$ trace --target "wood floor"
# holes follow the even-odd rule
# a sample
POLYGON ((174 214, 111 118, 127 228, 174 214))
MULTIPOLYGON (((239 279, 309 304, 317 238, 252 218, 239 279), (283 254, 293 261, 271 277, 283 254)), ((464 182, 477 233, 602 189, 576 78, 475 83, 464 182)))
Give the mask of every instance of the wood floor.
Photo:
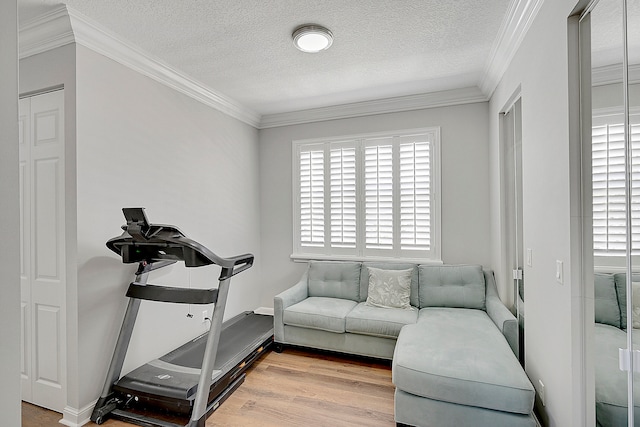
MULTIPOLYGON (((206 422, 207 427, 259 426, 264 427, 357 426, 370 427, 395 425, 393 418, 393 398, 394 388, 391 381, 391 371, 389 363, 302 350, 286 348, 283 353, 270 352, 262 356, 247 372, 246 380, 231 396, 206 422)), ((24 403, 22 427, 57 426, 61 415, 24 403)), ((102 424, 106 427, 131 427, 123 422, 110 420, 102 424)))

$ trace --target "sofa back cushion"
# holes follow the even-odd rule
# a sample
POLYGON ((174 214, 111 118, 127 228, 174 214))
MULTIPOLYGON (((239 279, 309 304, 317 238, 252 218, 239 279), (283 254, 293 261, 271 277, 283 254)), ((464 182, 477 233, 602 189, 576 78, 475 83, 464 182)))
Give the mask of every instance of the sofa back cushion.
POLYGON ((369 267, 387 270, 403 270, 412 269, 410 296, 410 305, 417 307, 419 303, 418 292, 418 265, 409 263, 375 262, 366 262, 362 264, 362 269, 360 279, 360 300, 361 302, 366 300, 368 296, 369 280, 369 267))
POLYGON ((360 281, 361 263, 357 262, 321 261, 312 261, 309 263, 308 278, 308 293, 309 297, 325 297, 346 299, 360 302, 360 281))
MULTIPOLYGON (((627 305, 626 298, 627 300, 626 283, 626 273, 615 273, 614 276, 615 285, 617 293, 618 303, 620 311, 620 328, 626 330, 627 328, 627 305)), ((632 276, 632 282, 640 282, 640 274, 635 272, 632 276)), ((632 323, 633 319, 632 320, 628 323, 632 323)))
POLYGON ((486 287, 482 267, 478 265, 447 265, 443 266, 423 265, 419 267, 419 307, 447 307, 480 309, 485 310, 485 298, 486 287))
POLYGON ((620 328, 621 326, 620 320, 621 320, 617 293, 613 274, 599 273, 594 273, 595 318, 595 322, 599 323, 606 324, 620 328))

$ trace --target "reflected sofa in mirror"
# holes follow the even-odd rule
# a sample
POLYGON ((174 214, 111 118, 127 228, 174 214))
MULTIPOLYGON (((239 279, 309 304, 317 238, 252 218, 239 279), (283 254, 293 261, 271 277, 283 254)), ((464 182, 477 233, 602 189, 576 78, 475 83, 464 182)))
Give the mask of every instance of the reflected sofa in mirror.
MULTIPOLYGON (((594 273, 595 307, 595 329, 594 344, 596 419, 596 425, 600 427, 628 427, 627 390, 627 372, 619 370, 619 349, 627 347, 626 284, 626 273, 594 273)), ((640 426, 640 396, 636 393, 634 397, 634 426, 640 426)), ((633 280, 640 288, 640 274, 634 274, 633 280)), ((639 390, 640 382, 636 377, 634 387, 639 390)), ((640 328, 640 317, 637 322, 628 322, 640 328)), ((640 329, 633 329, 634 335, 640 334, 640 329)), ((640 350, 640 345, 634 345, 634 349, 640 350)))

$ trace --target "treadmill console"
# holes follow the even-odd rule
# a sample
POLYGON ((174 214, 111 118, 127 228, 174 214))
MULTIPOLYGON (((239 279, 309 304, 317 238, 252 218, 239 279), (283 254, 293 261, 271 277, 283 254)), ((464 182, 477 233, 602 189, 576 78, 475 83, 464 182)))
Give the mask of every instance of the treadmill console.
POLYGON ((135 240, 146 240, 150 226, 144 208, 123 208, 123 213, 127 222, 127 224, 122 228, 127 231, 135 240))

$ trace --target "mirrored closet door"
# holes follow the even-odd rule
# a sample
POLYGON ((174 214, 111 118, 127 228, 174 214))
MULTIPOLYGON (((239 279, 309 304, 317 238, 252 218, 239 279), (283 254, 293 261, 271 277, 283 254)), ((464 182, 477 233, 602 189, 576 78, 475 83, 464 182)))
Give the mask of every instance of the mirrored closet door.
POLYGON ((594 299, 595 318, 593 354, 595 377, 595 403, 596 425, 604 427, 640 426, 640 313, 640 72, 639 27, 640 0, 599 0, 592 3, 583 16, 581 25, 589 28, 580 34, 591 34, 585 42, 590 44, 590 68, 582 71, 591 79, 590 111, 583 111, 583 121, 591 121, 591 156, 593 221, 594 299))

